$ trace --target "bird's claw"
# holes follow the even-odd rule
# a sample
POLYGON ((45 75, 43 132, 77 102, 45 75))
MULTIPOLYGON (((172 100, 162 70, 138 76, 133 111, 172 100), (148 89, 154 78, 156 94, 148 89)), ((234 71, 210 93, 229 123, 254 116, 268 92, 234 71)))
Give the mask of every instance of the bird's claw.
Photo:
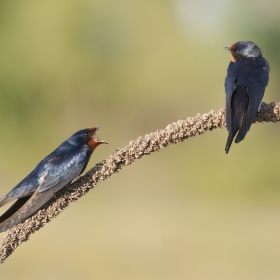
POLYGON ((266 104, 263 102, 262 101, 259 105, 258 110, 258 114, 261 110, 262 105, 266 104))

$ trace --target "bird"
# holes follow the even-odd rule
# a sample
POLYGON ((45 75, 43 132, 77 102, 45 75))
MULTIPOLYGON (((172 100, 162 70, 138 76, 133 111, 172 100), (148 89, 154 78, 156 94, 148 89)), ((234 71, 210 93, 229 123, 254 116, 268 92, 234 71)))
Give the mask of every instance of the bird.
POLYGON ((33 214, 55 196, 56 193, 81 174, 85 169, 95 148, 101 144, 108 143, 98 138, 96 132, 101 126, 97 127, 92 127, 80 130, 75 133, 41 161, 29 174, 6 195, 0 199, 0 208, 10 202, 15 201, 7 211, 0 216, 0 232, 5 231, 22 222, 33 214))
POLYGON ((225 47, 226 50, 230 51, 232 57, 227 70, 225 81, 226 105, 226 126, 229 134, 227 140, 225 150, 226 154, 228 153, 234 138, 235 138, 235 143, 238 143, 244 139, 258 111, 260 111, 262 99, 264 95, 265 89, 268 84, 270 67, 268 62, 262 55, 261 49, 256 44, 251 41, 240 41, 235 43, 230 47, 225 47))

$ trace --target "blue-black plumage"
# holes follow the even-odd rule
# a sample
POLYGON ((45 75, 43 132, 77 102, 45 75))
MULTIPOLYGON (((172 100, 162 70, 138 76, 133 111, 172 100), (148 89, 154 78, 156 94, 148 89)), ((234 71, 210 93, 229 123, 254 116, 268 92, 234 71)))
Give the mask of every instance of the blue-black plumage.
POLYGON ((238 143, 244 139, 257 113, 267 85, 268 84, 270 67, 266 59, 262 55, 260 48, 254 43, 250 41, 241 41, 234 44, 230 47, 225 48, 231 52, 232 59, 228 66, 227 73, 225 80, 226 104, 226 125, 229 133, 225 149, 226 153, 228 153, 233 140, 235 137, 235 143, 238 143))
POLYGON ((60 190, 82 173, 85 169, 95 148, 99 145, 107 142, 101 140, 96 136, 96 132, 100 127, 92 127, 78 131, 65 141, 56 149, 39 163, 32 172, 28 175, 4 197, 0 199, 0 208, 9 202, 16 201, 0 218, 0 232, 5 231, 29 217, 50 200, 60 190))

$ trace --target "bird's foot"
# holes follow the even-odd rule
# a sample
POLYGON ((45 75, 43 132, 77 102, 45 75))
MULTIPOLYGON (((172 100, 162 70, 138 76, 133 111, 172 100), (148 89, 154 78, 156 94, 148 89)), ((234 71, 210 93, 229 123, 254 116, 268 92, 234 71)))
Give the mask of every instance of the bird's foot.
POLYGON ((262 105, 266 104, 264 103, 266 102, 261 102, 259 105, 258 110, 258 114, 261 110, 262 105))

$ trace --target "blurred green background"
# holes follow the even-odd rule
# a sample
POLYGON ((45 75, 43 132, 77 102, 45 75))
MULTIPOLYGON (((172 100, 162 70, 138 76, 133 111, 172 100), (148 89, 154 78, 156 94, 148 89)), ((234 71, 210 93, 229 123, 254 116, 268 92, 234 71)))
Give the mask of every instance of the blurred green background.
MULTIPOLYGON (((165 127, 168 123, 224 107, 225 97, 223 84, 230 56, 223 48, 241 40, 252 40, 260 46, 271 67, 270 82, 264 98, 264 102, 279 101, 280 51, 280 4, 279 0, 233 1, 214 0, 116 1, 61 0, 27 1, 0 1, 0 123, 1 127, 0 170, 1 181, 0 196, 4 195, 34 168, 39 161, 78 129, 103 124, 98 136, 111 144, 97 148, 90 162, 89 168, 136 138, 165 127)), ((230 153, 225 156, 224 149, 227 136, 226 129, 211 132, 170 147, 134 163, 98 186, 86 196, 70 207, 18 249, 1 267, 1 279, 137 279, 280 279, 280 237, 279 139, 279 124, 253 125, 244 142, 232 146, 230 153)))

